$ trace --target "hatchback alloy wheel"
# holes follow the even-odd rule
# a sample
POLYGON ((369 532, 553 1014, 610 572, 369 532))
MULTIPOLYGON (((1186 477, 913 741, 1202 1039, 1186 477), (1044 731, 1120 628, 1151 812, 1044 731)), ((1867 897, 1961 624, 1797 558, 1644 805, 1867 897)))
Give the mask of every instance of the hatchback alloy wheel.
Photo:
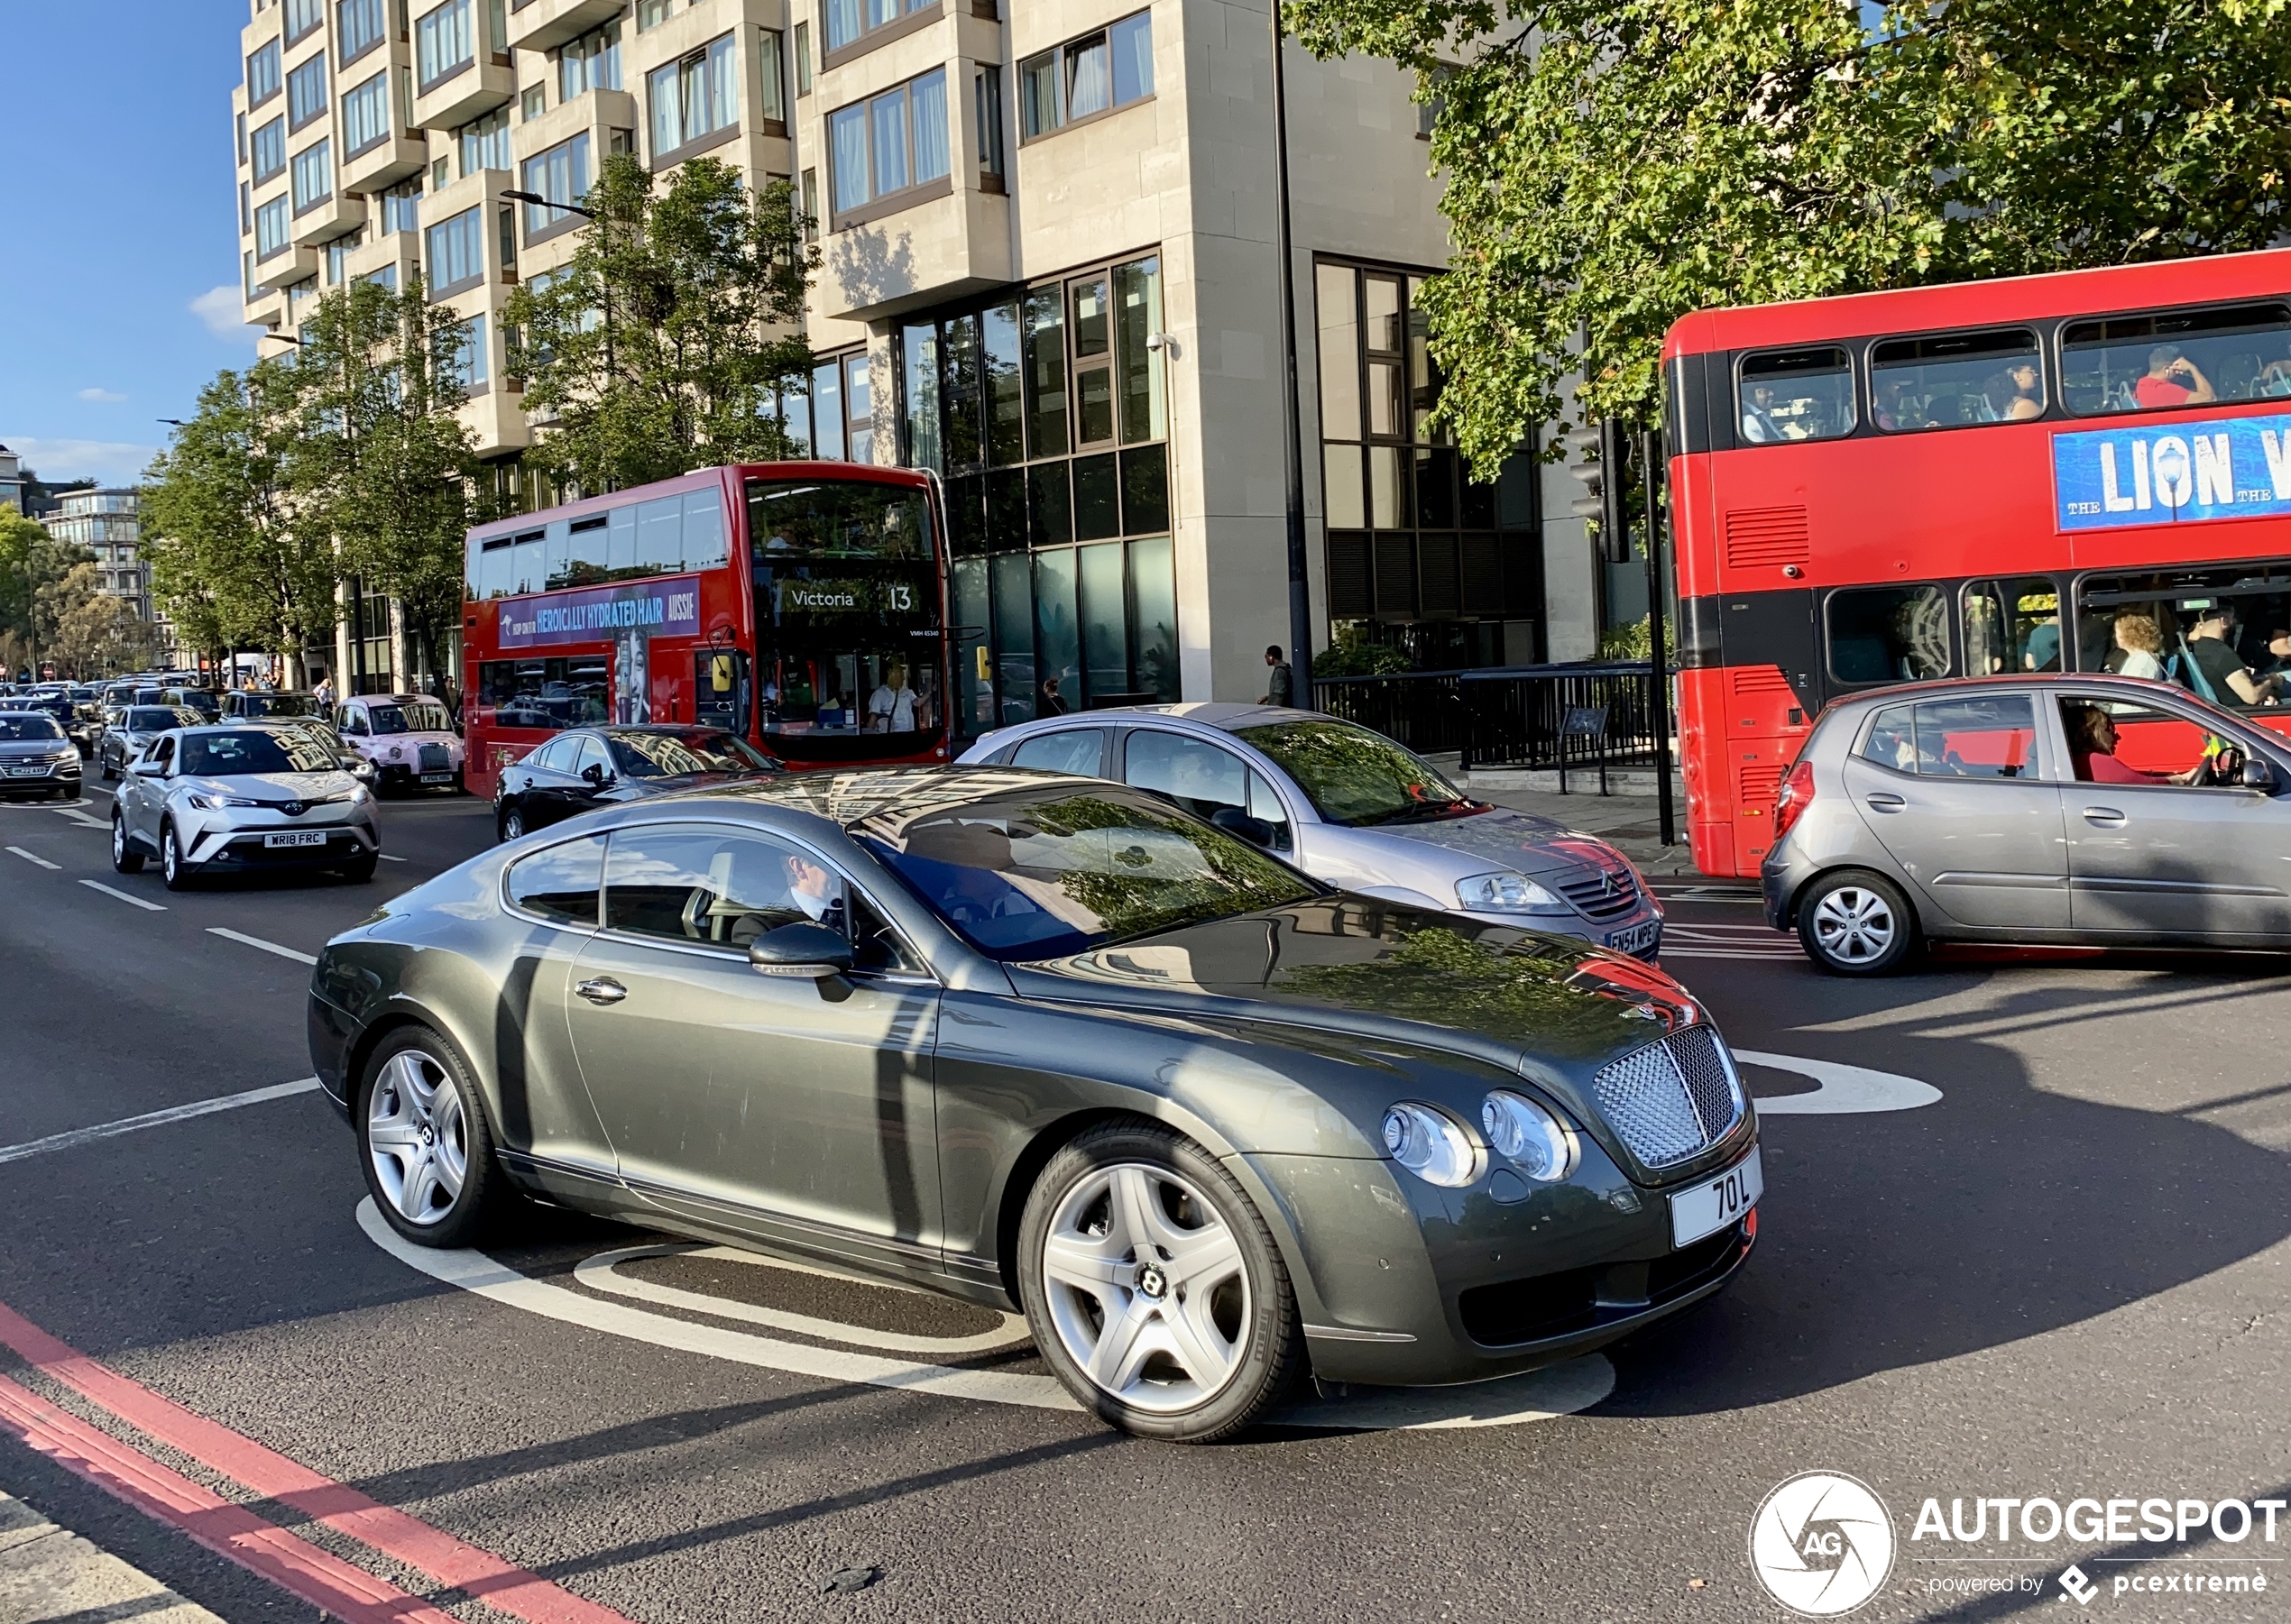
POLYGON ((1906 900, 1896 887, 1875 876, 1847 875, 1820 883, 1800 905, 1800 939, 1809 956, 1823 968, 1846 975, 1877 975, 1896 968, 1909 955, 1915 944, 1916 924, 1906 900))

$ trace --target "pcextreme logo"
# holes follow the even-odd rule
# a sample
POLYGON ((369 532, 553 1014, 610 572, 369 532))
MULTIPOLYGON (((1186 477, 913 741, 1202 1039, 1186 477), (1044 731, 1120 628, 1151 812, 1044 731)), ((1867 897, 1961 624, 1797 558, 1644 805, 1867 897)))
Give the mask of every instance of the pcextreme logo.
POLYGON ((1865 1483, 1845 1474, 1816 1471, 1792 1476, 1770 1492, 1753 1518, 1749 1552, 1752 1567, 1769 1594, 1785 1607, 1808 1617, 1835 1617, 1854 1611, 1876 1594, 1891 1573, 1895 1555, 1895 1528, 1886 1507, 1865 1483))

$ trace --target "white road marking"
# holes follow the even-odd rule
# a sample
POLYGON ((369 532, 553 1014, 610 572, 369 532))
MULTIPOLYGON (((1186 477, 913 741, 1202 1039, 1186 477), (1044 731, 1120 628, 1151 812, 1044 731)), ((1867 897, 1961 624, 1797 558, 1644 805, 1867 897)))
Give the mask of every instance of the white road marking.
POLYGON ((60 871, 60 867, 22 848, 14 846, 8 846, 7 850, 45 869, 51 871, 60 871))
POLYGON ((47 809, 83 826, 108 830, 110 826, 107 821, 95 818, 78 810, 76 805, 52 806, 47 809))
MULTIPOLYGON (((946 1368, 859 1352, 824 1348, 706 1326, 604 1301, 523 1275, 480 1252, 422 1249, 397 1235, 368 1197, 356 1208, 359 1225, 378 1247, 420 1273, 498 1303, 554 1320, 667 1348, 831 1381, 869 1385, 1070 1413, 1081 1408, 1053 1377, 946 1368)), ((1326 1428, 1426 1429, 1525 1424, 1551 1419, 1603 1401, 1615 1384, 1614 1368, 1603 1355, 1589 1354, 1542 1371, 1463 1387, 1389 1390, 1377 1396, 1301 1405, 1270 1417, 1272 1424, 1326 1428)), ((732 1304, 711 1298, 704 1311, 726 1318, 732 1304)))
POLYGON ((406 858, 387 853, 378 853, 382 860, 401 863, 408 861, 406 858))
POLYGON ((147 901, 91 879, 81 879, 78 883, 87 887, 147 911, 168 911, 164 905, 147 901))
POLYGON ((319 1087, 318 1078, 314 1077, 167 1108, 133 1117, 60 1133, 0 1149, 0 1165, 146 1129, 315 1091, 319 1087))
POLYGON ((1737 1061, 1789 1072, 1814 1079, 1821 1086, 1812 1093, 1753 1100, 1761 1117, 1790 1115, 1860 1115, 1910 1110, 1935 1104, 1944 1096, 1941 1090, 1921 1080, 1897 1074, 1841 1063, 1737 1049, 1732 1051, 1737 1061))
POLYGON ((317 957, 256 937, 221 927, 207 927, 207 932, 303 964, 314 966, 318 962, 317 957))

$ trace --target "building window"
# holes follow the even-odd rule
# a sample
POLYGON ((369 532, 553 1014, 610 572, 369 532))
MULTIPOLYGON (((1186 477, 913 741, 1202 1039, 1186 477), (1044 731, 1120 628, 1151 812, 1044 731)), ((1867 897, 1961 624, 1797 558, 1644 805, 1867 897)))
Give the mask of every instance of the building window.
POLYGON ((937 0, 823 0, 824 50, 832 54, 860 40, 864 35, 892 24, 904 15, 929 9, 937 4, 937 0))
POLYGON ((379 214, 378 234, 384 235, 418 230, 418 201, 421 194, 420 179, 417 178, 378 194, 379 214))
POLYGON ((241 235, 252 235, 253 228, 252 187, 244 181, 239 188, 239 209, 241 235))
POLYGON ((653 162, 659 165, 665 157, 718 131, 737 126, 734 85, 734 36, 728 33, 698 51, 650 74, 648 79, 653 162))
POLYGON ((1147 343, 1162 328, 1162 282, 1157 254, 1075 272, 987 304, 900 323, 898 340, 902 461, 945 475, 958 623, 973 629, 959 656, 961 728, 965 734, 1118 696, 1178 696, 1165 376, 1161 354, 1147 343))
POLYGON ((282 87, 281 46, 274 40, 246 58, 246 96, 250 111, 279 95, 282 87))
POLYGON ((319 206, 331 199, 333 173, 329 139, 323 139, 296 155, 292 161, 291 190, 294 214, 299 216, 319 206))
POLYGON ((1422 667, 1530 663, 1541 656, 1542 592, 1536 464, 1525 452, 1510 460, 1493 486, 1471 480, 1453 446, 1430 426, 1441 382, 1429 351, 1429 326, 1417 303, 1425 277, 1326 261, 1315 268, 1327 593, 1331 628, 1353 627, 1375 640, 1400 644, 1422 667))
POLYGON ((489 372, 485 316, 482 314, 463 324, 457 330, 451 353, 443 359, 443 369, 447 378, 466 391, 474 390, 488 381, 489 372))
POLYGON ((324 114, 327 106, 327 61, 323 50, 294 69, 288 78, 289 121, 290 130, 299 131, 324 114))
POLYGON ((819 194, 816 169, 805 168, 800 173, 800 205, 805 219, 804 235, 805 243, 816 243, 819 233, 819 194))
POLYGON ((249 163, 248 126, 246 115, 242 112, 235 116, 235 151, 238 166, 244 167, 249 163))
POLYGON ((795 24, 793 40, 796 59, 796 94, 800 97, 812 92, 814 69, 811 50, 811 30, 808 21, 799 21, 795 24))
POLYGON ((391 133, 390 105, 388 74, 386 69, 345 93, 341 106, 341 121, 346 156, 354 157, 386 140, 391 133))
POLYGON ((255 130, 250 142, 253 183, 259 186, 282 173, 286 166, 286 133, 285 122, 282 116, 270 121, 255 130))
POLYGON ((356 231, 336 239, 325 245, 326 280, 328 285, 340 287, 347 280, 346 267, 349 255, 363 245, 363 231, 356 231))
POLYGON ((1031 140, 1149 97, 1154 91, 1150 13, 1140 12, 1112 25, 1026 60, 1019 67, 1022 140, 1031 140))
POLYGON ((672 8, 673 0, 638 0, 637 12, 637 25, 639 32, 648 31, 667 19, 672 8))
POLYGON ((827 122, 833 206, 839 216, 879 198, 891 197, 949 176, 949 144, 944 69, 934 69, 885 94, 833 112, 827 122))
POLYGON ((594 89, 621 89, 621 71, 619 28, 617 23, 592 32, 566 46, 559 57, 559 102, 570 101, 594 89))
POLYGON ((547 112, 547 84, 536 84, 525 87, 520 94, 520 121, 529 123, 542 117, 547 112))
MULTIPOLYGON (((548 199, 551 204, 577 204, 590 188, 590 134, 584 131, 525 161, 521 166, 520 188, 548 199)), ((525 206, 525 232, 529 241, 560 226, 569 228, 579 224, 582 217, 565 210, 529 203, 525 206)))
POLYGON ((446 4, 419 17, 416 26, 417 72, 420 87, 424 91, 474 61, 474 32, 471 0, 447 0, 446 4))
POLYGON ((1000 191, 1005 172, 1002 84, 998 66, 989 64, 980 67, 974 75, 974 98, 980 173, 986 189, 1000 191))
POLYGON ((267 261, 287 252, 287 236, 294 219, 287 212, 287 198, 273 196, 270 202, 254 212, 254 259, 258 261, 267 261))
POLYGON ((760 116, 768 123, 785 128, 786 106, 784 36, 777 30, 764 29, 759 31, 759 76, 758 83, 760 116))
POLYGON ((426 233, 425 261, 431 280, 431 296, 437 298, 483 283, 486 272, 485 244, 482 206, 473 206, 430 228, 426 233))
POLYGON ((325 0, 285 0, 284 15, 287 44, 292 45, 319 27, 324 20, 325 0))
POLYGON ((393 293, 398 289, 397 268, 394 263, 384 265, 363 276, 360 280, 377 285, 393 293))
POLYGON ((514 167, 511 150, 510 115, 504 106, 464 127, 458 132, 461 178, 466 179, 487 170, 507 170, 514 167))
POLYGON ((252 251, 243 252, 243 286, 245 303, 252 304, 259 295, 254 281, 255 253, 252 251))
POLYGON ((340 0, 337 8, 337 30, 336 47, 338 61, 345 66, 383 41, 387 32, 386 0, 340 0))
POLYGON ((806 411, 793 400, 783 403, 792 433, 799 409, 805 417, 803 438, 814 456, 822 460, 873 463, 874 457, 870 364, 867 353, 858 351, 816 360, 806 411))

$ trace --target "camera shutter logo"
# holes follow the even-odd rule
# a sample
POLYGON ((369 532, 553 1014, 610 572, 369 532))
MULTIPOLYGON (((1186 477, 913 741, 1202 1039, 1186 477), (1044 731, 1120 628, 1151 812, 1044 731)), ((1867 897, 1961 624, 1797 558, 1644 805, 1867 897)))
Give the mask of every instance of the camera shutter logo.
POLYGON ((1783 1606, 1808 1617, 1838 1617, 1860 1608, 1882 1589, 1893 1568, 1896 1534, 1890 1513, 1870 1487, 1847 1475, 1809 1471, 1789 1479, 1770 1492, 1753 1518, 1750 1537, 1750 1564, 1769 1593, 1783 1606))

